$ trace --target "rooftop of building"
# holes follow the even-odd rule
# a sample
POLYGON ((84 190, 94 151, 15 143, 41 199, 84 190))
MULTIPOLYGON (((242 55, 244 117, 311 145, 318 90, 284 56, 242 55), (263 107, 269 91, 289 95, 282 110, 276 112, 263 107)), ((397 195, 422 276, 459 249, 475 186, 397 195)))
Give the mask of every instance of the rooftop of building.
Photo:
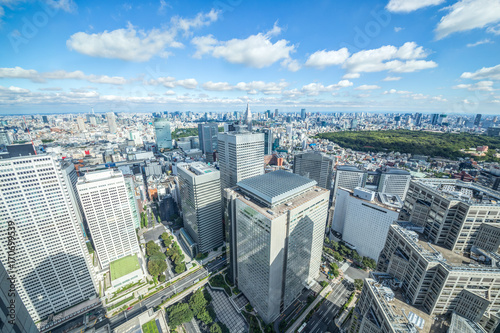
POLYGON ((446 333, 448 329, 448 322, 444 320, 436 320, 431 316, 420 309, 407 303, 401 289, 397 286, 399 281, 390 275, 385 273, 371 273, 371 278, 365 279, 365 281, 370 287, 380 304, 382 309, 395 331, 412 333, 415 332, 427 332, 446 333), (418 330, 412 330, 412 328, 418 328, 418 330))
POLYGON ((125 257, 118 259, 110 263, 110 267, 111 281, 113 281, 133 272, 140 269, 140 265, 138 259, 136 255, 130 255, 125 257))
POLYGON ((218 170, 213 167, 202 162, 194 162, 192 163, 178 163, 177 166, 178 168, 182 168, 196 176, 215 172, 219 172, 218 170))
POLYGON ((384 174, 394 174, 405 175, 409 176, 411 174, 407 171, 402 169, 394 168, 386 167, 388 168, 386 168, 380 171, 384 174))
POLYGON ((450 328, 449 333, 486 333, 486 332, 480 325, 465 318, 455 313, 453 313, 451 319, 450 328))
POLYGON ((415 183, 421 184, 430 189, 435 191, 440 195, 450 200, 462 201, 471 205, 485 206, 490 205, 496 206, 500 205, 500 192, 491 189, 471 182, 466 182, 456 179, 449 179, 433 178, 431 179, 422 179, 414 180, 415 183))
POLYGON ((271 207, 308 189, 316 185, 316 181, 300 175, 280 170, 249 178, 241 181, 237 183, 237 186, 257 197, 269 204, 271 207))
POLYGON ((484 251, 473 246, 471 252, 462 254, 452 251, 441 246, 429 243, 422 234, 423 228, 419 227, 408 221, 398 221, 392 227, 400 233, 408 243, 414 247, 418 252, 430 262, 438 262, 450 270, 466 270, 479 271, 485 269, 489 271, 494 270, 500 272, 500 257, 496 254, 484 251))
POLYGON ((343 171, 360 172, 366 172, 363 170, 361 170, 355 166, 349 165, 340 165, 335 168, 339 171, 343 171))
POLYGON ((270 220, 276 219, 288 211, 294 209, 323 194, 329 191, 317 186, 312 186, 309 191, 305 191, 296 196, 277 205, 271 208, 260 201, 248 196, 238 187, 235 188, 236 193, 239 195, 239 199, 252 208, 269 219, 270 220))
POLYGON ((397 195, 388 194, 384 193, 376 192, 366 188, 362 188, 358 187, 353 190, 347 189, 339 186, 339 190, 343 190, 349 192, 349 195, 359 200, 365 201, 380 207, 386 209, 394 211, 398 211, 403 207, 403 203, 397 195), (368 200, 363 198, 356 195, 358 191, 361 192, 369 194, 367 195, 373 194, 373 200, 368 200))
POLYGON ((107 169, 94 171, 85 173, 82 177, 79 177, 78 182, 78 184, 88 183, 100 181, 108 179, 123 177, 122 172, 118 170, 111 169, 107 169))

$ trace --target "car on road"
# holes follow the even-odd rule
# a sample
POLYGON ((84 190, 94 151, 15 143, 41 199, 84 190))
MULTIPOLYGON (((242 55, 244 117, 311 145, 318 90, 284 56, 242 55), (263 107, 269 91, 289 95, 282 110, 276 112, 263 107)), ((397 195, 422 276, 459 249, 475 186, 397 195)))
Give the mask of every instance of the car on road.
POLYGON ((128 306, 127 311, 133 308, 134 307, 129 307, 128 306))

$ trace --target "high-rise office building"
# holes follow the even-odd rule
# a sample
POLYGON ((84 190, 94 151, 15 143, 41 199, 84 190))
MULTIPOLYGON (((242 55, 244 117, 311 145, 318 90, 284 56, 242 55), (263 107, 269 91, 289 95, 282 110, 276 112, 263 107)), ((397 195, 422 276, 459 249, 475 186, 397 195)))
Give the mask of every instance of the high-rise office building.
POLYGON ((82 117, 77 117, 77 122, 78 130, 83 132, 84 131, 86 130, 84 120, 82 117))
POLYGON ((353 246, 360 255, 364 256, 377 260, 380 253, 383 249, 390 225, 397 219, 403 203, 397 196, 374 192, 370 190, 357 187, 353 191, 340 188, 338 189, 332 225, 332 229, 342 234, 342 240, 353 246))
POLYGON ((156 139, 157 147, 160 149, 172 149, 172 140, 170 122, 165 118, 154 118, 154 124, 156 139))
POLYGON ((294 158, 293 172, 300 175, 307 177, 316 181, 319 186, 324 188, 330 190, 332 182, 334 160, 325 154, 318 152, 306 152, 306 153, 295 155, 294 158))
POLYGON ((49 122, 48 121, 48 117, 46 116, 42 116, 42 120, 44 124, 48 124, 49 122))
POLYGON ((346 165, 341 165, 336 167, 334 186, 334 191, 333 195, 335 199, 336 197, 337 191, 340 186, 346 189, 353 190, 357 187, 364 187, 366 183, 367 175, 367 171, 361 170, 354 166, 346 165))
POLYGON ((306 109, 301 109, 301 118, 303 121, 306 117, 306 109))
POLYGON ((440 118, 439 114, 431 114, 431 124, 433 125, 437 125, 439 122, 439 118, 440 118))
POLYGON ((112 112, 108 112, 107 114, 106 112, 106 117, 108 124, 109 132, 111 133, 115 133, 117 132, 116 115, 112 112))
POLYGON ((0 262, 0 310, 0 332, 5 333, 37 333, 38 330, 16 290, 16 283, 15 268, 11 270, 11 274, 8 273, 4 266, 0 262))
POLYGON ((421 179, 412 180, 399 219, 410 221, 424 228, 424 235, 433 243, 444 247, 453 251, 462 252, 470 250, 476 239, 482 223, 497 223, 500 219, 500 193, 477 184, 453 179, 421 179))
POLYGON ((423 113, 416 113, 415 116, 415 125, 417 126, 421 126, 422 114, 423 113))
POLYGON ((179 183, 181 202, 183 212, 184 226, 193 240, 197 243, 198 248, 198 252, 204 253, 222 245, 223 241, 222 202, 220 182, 220 172, 214 168, 200 162, 190 163, 177 163, 177 168, 179 183))
POLYGON ((232 272, 239 288, 268 324, 272 321, 295 300, 305 286, 310 285, 319 274, 319 270, 328 206, 329 191, 316 186, 316 182, 305 177, 280 170, 240 181, 235 188, 225 190, 230 216, 231 240, 230 263, 233 267, 232 272))
POLYGON ((214 162, 213 157, 213 152, 217 151, 218 137, 218 123, 207 123, 205 124, 198 124, 198 128, 199 144, 202 151, 206 156, 207 162, 214 162))
POLYGON ((223 189, 235 186, 238 181, 248 178, 264 174, 264 133, 253 133, 242 130, 239 131, 223 133, 218 134, 219 163, 221 175, 221 183, 223 189))
POLYGON ((124 178, 121 172, 107 169, 88 173, 78 179, 77 188, 93 243, 102 269, 108 269, 111 262, 119 259, 139 252, 139 246, 135 230, 134 216, 131 208, 124 178))
POLYGON ((277 109, 275 109, 274 114, 274 118, 278 118, 279 116, 279 110, 277 109))
POLYGON ((10 259, 7 234, 14 226, 16 234, 15 250, 16 282, 16 289, 30 315, 35 322, 96 296, 95 277, 92 265, 84 239, 75 205, 71 202, 71 186, 63 175, 59 162, 48 155, 32 155, 0 160, 0 178, 3 184, 0 188, 0 259, 4 266, 8 267, 10 259))
POLYGON ((482 115, 481 114, 477 114, 475 118, 474 123, 475 126, 479 126, 480 124, 482 115))
POLYGON ((463 255, 435 244, 431 244, 422 234, 423 228, 408 222, 401 222, 391 225, 384 248, 380 254, 377 266, 378 271, 387 273, 396 278, 409 304, 420 309, 431 316, 447 314, 454 312, 472 321, 480 324, 488 332, 492 332, 498 327, 500 304, 500 271, 497 260, 498 256, 497 251, 489 252, 473 245, 467 255, 463 255))
POLYGON ((274 137, 273 130, 271 129, 265 129, 263 130, 264 136, 264 155, 268 155, 272 154, 273 149, 274 137))
POLYGON ((411 180, 411 176, 409 172, 405 170, 393 168, 385 168, 378 171, 378 187, 377 191, 383 193, 398 195, 401 200, 405 199, 409 186, 411 180))

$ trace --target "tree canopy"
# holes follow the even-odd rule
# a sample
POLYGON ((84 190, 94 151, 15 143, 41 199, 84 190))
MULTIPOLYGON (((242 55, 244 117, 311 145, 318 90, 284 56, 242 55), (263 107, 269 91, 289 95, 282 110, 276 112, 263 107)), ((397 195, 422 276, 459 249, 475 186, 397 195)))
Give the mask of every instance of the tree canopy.
MULTIPOLYGON (((440 133, 424 131, 396 130, 383 130, 379 131, 346 131, 326 133, 319 133, 316 138, 327 139, 339 145, 344 148, 349 148, 357 151, 374 152, 387 152, 394 151, 405 153, 424 155, 432 157, 441 157, 454 159, 467 156, 459 150, 480 146, 487 146, 492 150, 500 149, 500 137, 492 137, 485 135, 477 135, 466 133, 440 133)), ((484 157, 475 157, 476 160, 499 161, 492 153, 484 157)))

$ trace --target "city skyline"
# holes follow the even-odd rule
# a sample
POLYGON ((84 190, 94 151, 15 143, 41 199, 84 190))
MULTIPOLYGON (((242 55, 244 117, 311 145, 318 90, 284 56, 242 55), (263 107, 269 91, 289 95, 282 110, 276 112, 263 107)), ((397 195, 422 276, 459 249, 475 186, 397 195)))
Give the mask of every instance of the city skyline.
POLYGON ((283 113, 304 108, 308 111, 351 111, 469 113, 495 114, 500 101, 497 89, 500 67, 494 56, 499 51, 498 40, 500 16, 500 1, 466 0, 451 2, 435 0, 425 2, 388 0, 359 2, 355 5, 331 1, 312 4, 299 2, 266 4, 240 1, 192 2, 188 5, 162 1, 147 4, 52 1, 36 3, 15 1, 1 7, 0 18, 8 47, 0 51, 0 114, 60 112, 90 112, 92 107, 98 112, 156 112, 166 110, 194 111, 207 110, 232 111, 249 101, 254 110, 279 108, 283 113))

